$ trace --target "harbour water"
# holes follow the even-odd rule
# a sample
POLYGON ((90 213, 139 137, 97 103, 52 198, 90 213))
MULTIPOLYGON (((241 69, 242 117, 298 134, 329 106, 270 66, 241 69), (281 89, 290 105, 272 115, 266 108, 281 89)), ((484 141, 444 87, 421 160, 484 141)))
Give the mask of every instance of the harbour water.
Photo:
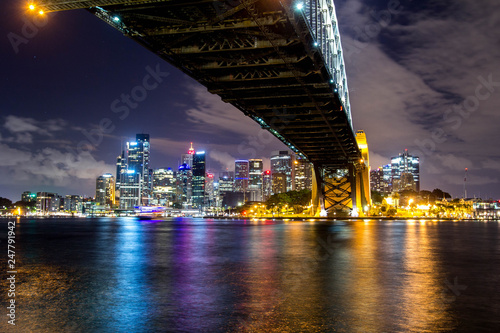
MULTIPOLYGON (((141 221, 135 218, 97 218, 93 219, 19 219, 16 223, 16 327, 7 324, 7 280, 2 278, 3 318, 0 331, 27 332, 500 332, 500 226, 499 222, 407 221, 350 220, 346 221, 274 221, 183 219, 141 221)), ((0 220, 3 252, 0 262, 7 272, 7 220, 0 220)))

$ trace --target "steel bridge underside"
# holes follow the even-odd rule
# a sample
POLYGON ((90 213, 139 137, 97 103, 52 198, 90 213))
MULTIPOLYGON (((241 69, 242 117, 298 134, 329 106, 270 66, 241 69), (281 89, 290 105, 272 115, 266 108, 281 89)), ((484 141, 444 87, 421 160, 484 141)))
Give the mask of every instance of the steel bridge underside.
MULTIPOLYGON (((212 93, 219 95, 223 101, 230 103, 274 135, 295 152, 304 156, 315 166, 316 173, 324 174, 326 170, 352 169, 361 156, 348 115, 337 93, 336 86, 325 67, 324 55, 315 46, 315 40, 303 15, 295 9, 291 0, 244 0, 240 1, 184 0, 97 0, 91 1, 45 0, 45 11, 52 11, 85 8, 202 84, 212 93)), ((317 183, 325 192, 328 185, 317 183)), ((326 172, 331 175, 337 172, 326 172)))

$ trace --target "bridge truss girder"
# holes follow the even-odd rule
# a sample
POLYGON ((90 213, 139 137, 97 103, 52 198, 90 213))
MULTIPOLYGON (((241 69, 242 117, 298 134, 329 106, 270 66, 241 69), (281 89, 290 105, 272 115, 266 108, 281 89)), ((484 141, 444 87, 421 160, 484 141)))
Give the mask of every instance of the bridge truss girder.
POLYGON ((295 0, 251 0, 229 1, 197 0, 40 0, 46 12, 82 8, 86 8, 95 15, 181 70, 205 86, 211 92, 220 96, 222 100, 230 103, 270 132, 295 152, 313 162, 317 176, 315 195, 327 211, 351 209, 357 202, 357 164, 361 156, 352 127, 344 61, 333 0, 303 0, 304 10, 297 10, 295 0))

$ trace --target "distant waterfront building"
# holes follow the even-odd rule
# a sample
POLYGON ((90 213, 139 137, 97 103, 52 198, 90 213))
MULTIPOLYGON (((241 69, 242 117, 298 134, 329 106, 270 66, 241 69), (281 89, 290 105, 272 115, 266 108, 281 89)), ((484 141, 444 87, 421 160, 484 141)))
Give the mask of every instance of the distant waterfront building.
POLYGON ((54 213, 59 212, 61 199, 57 193, 43 192, 37 192, 36 210, 38 214, 42 214, 45 215, 50 213, 54 213))
POLYGON ((24 191, 26 192, 23 192, 21 197, 21 201, 32 204, 37 202, 37 194, 33 192, 28 191, 24 191))
POLYGON ((293 164, 294 168, 293 173, 294 178, 293 187, 294 190, 298 191, 307 189, 308 190, 312 190, 312 164, 305 159, 299 157, 297 155, 293 164))
POLYGON ((263 163, 262 159, 249 159, 249 170, 248 189, 250 196, 249 201, 262 201, 262 183, 263 163))
POLYGON ((236 160, 235 163, 235 180, 234 187, 235 192, 245 192, 248 190, 249 168, 249 161, 247 160, 236 160))
MULTIPOLYGON (((274 186, 274 174, 284 174, 286 178, 285 181, 285 190, 279 193, 290 191, 293 189, 293 183, 292 156, 289 151, 277 151, 272 154, 271 159, 271 173, 273 176, 273 188, 274 186)), ((276 193, 273 189, 273 193, 276 194, 276 193)))
POLYGON ((205 151, 196 152, 193 157, 192 180, 192 204, 193 208, 199 209, 203 209, 205 205, 205 158, 205 151))
POLYGON ((283 173, 275 173, 273 174, 272 175, 272 190, 273 194, 276 194, 283 193, 287 192, 287 176, 283 173))
POLYGON ((82 197, 78 195, 66 195, 64 199, 64 211, 70 213, 81 213, 82 209, 82 197))
POLYGON ((111 174, 107 173, 106 174, 99 176, 96 181, 96 194, 95 201, 97 205, 104 206, 108 208, 112 208, 115 203, 115 183, 114 178, 111 174))
POLYGON ((272 184, 273 186, 271 171, 269 170, 265 170, 263 173, 263 189, 262 194, 263 192, 263 197, 262 201, 265 201, 269 199, 272 195, 273 189, 272 184))
POLYGON ((406 148, 404 152, 399 154, 399 156, 391 158, 392 182, 392 191, 397 192, 405 190, 413 190, 419 193, 420 189, 419 168, 419 157, 410 155, 406 148))

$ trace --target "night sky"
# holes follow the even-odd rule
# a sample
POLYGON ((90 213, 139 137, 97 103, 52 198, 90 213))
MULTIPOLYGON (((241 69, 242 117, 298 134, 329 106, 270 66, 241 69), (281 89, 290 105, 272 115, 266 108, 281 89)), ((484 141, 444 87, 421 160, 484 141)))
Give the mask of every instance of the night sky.
MULTIPOLYGON (((62 194, 95 195, 95 177, 105 172, 115 173, 115 162, 124 142, 134 138, 136 133, 149 133, 152 140, 151 167, 175 167, 192 140, 195 149, 208 151, 207 168, 215 172, 233 168, 236 158, 263 158, 268 167, 271 152, 286 147, 262 131, 258 125, 231 106, 222 102, 203 87, 144 48, 84 10, 48 14, 35 30, 26 27, 26 20, 31 20, 21 1, 2 0, 0 7, 0 64, 1 72, 0 107, 0 195, 18 201, 23 191, 53 191, 62 194), (162 72, 159 82, 148 82, 152 88, 142 100, 125 111, 121 96, 144 84, 143 80, 150 71, 162 72), (14 34, 25 39, 15 47, 12 42, 14 34)), ((500 199, 500 120, 500 3, 496 0, 410 1, 401 0, 397 11, 387 11, 396 1, 345 0, 336 2, 344 49, 351 100, 354 130, 363 129, 367 134, 372 169, 388 163, 390 158, 407 149, 421 158, 421 189, 441 188, 455 196, 462 196, 465 167, 469 170, 467 184, 469 196, 500 199)))

